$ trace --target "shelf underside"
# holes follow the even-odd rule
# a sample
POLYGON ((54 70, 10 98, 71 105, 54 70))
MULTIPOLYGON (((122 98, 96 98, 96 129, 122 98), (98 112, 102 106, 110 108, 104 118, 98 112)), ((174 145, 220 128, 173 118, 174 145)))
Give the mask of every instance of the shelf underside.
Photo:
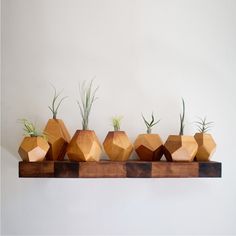
POLYGON ((105 161, 95 162, 88 162, 52 161, 45 161, 41 162, 19 162, 19 177, 48 178, 190 178, 213 177, 221 177, 221 162, 164 162, 166 161, 152 162, 135 161, 121 162, 105 161))

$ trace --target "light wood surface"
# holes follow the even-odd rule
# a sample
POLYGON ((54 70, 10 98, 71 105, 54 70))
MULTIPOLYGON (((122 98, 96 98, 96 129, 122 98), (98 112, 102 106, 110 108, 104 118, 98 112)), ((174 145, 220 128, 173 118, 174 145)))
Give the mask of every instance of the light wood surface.
POLYGON ((196 141, 193 136, 192 136, 171 135, 170 135, 164 145, 164 152, 165 156, 168 161, 193 161, 196 154, 197 153, 198 145, 196 141))
POLYGON ((141 161, 149 161, 160 160, 163 154, 163 143, 159 135, 157 134, 139 134, 134 143, 134 148, 141 161))
POLYGON ((94 131, 90 130, 77 130, 74 135, 71 141, 67 147, 67 153, 69 160, 74 161, 99 161, 102 152, 102 148, 100 143, 94 131))
POLYGON ((133 146, 128 137, 124 131, 110 131, 107 135, 103 143, 104 149, 110 160, 115 161, 124 161, 128 160, 133 150, 133 146))
POLYGON ((49 119, 44 130, 45 134, 47 135, 48 141, 50 148, 46 156, 47 161, 48 160, 63 160, 65 155, 67 146, 70 141, 70 135, 62 119, 49 119))
POLYGON ((19 148, 18 152, 21 157, 23 161, 27 161, 32 162, 42 161, 45 159, 46 153, 47 153, 49 149, 49 145, 47 141, 41 137, 25 137, 22 142, 19 148))
POLYGON ((207 161, 211 159, 216 149, 216 144, 211 134, 201 133, 196 133, 194 136, 195 139, 198 144, 198 150, 196 156, 196 160, 199 161, 207 161))

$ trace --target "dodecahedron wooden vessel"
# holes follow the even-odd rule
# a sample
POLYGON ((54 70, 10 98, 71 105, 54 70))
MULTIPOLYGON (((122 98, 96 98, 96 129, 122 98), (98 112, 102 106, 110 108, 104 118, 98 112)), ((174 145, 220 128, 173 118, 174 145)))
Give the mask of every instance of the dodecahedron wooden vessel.
POLYGON ((199 161, 209 161, 214 153, 216 149, 216 144, 214 140, 210 134, 200 133, 196 133, 194 136, 195 139, 198 144, 198 150, 196 156, 196 160, 199 161))
POLYGON ((170 135, 164 145, 164 152, 165 156, 168 161, 193 161, 196 154, 197 153, 198 145, 196 141, 193 136, 192 136, 171 135, 170 135))
POLYGON ((70 141, 70 135, 62 119, 49 119, 45 128, 44 131, 47 136, 49 145, 50 145, 50 148, 46 156, 47 161, 48 160, 63 160, 66 153, 66 149, 68 144, 70 141))
POLYGON ((134 143, 134 146, 135 150, 141 161, 159 161, 161 158, 163 154, 163 143, 159 135, 157 134, 140 134, 136 139, 134 143))
POLYGON ((109 131, 103 143, 104 149, 110 160, 111 159, 113 161, 127 161, 129 158, 133 150, 133 146, 128 137, 124 131, 109 131))
POLYGON ((77 130, 72 138, 72 139, 67 147, 67 153, 69 160, 74 161, 99 161, 102 152, 102 148, 100 143, 94 131, 90 130, 77 130))
POLYGON ((22 142, 19 148, 18 152, 21 157, 23 161, 31 161, 29 162, 43 161, 45 158, 46 154, 48 151, 50 146, 49 145, 47 141, 42 137, 25 137, 22 142))

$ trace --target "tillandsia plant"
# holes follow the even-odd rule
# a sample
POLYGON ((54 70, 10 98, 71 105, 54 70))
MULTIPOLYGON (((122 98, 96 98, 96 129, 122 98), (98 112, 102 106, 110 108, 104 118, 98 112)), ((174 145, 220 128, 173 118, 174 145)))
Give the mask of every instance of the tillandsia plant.
POLYGON ((214 122, 207 122, 206 117, 202 118, 199 118, 199 120, 195 122, 196 125, 199 133, 205 133, 211 129, 213 125, 214 122))
POLYGON ((179 135, 183 135, 184 133, 184 129, 185 123, 184 125, 185 115, 185 102, 183 98, 182 99, 182 113, 180 115, 180 128, 179 135))
POLYGON ((152 121, 148 122, 143 115, 142 113, 142 117, 144 121, 147 128, 147 134, 151 134, 152 130, 153 127, 160 122, 160 118, 158 121, 155 121, 155 118, 152 112, 151 116, 151 120, 152 121))
POLYGON ((88 130, 89 117, 91 110, 93 104, 97 97, 95 97, 97 91, 99 87, 96 87, 93 91, 93 80, 92 80, 87 84, 85 80, 79 87, 80 97, 80 101, 77 101, 77 102, 79 106, 82 119, 82 129, 84 130, 88 130))
POLYGON ((47 107, 51 110, 51 111, 53 115, 53 119, 56 119, 57 117, 58 110, 63 100, 67 98, 66 96, 61 98, 60 100, 59 98, 61 94, 63 92, 61 91, 58 93, 55 87, 52 85, 54 92, 53 100, 52 101, 52 105, 47 107), (59 99, 59 102, 58 100, 59 99))
POLYGON ((120 131, 120 127, 121 121, 123 118, 122 116, 116 116, 112 117, 112 124, 115 132, 116 131, 120 131))
POLYGON ((26 119, 25 118, 18 120, 23 124, 24 128, 23 129, 25 133, 24 134, 25 136, 32 137, 44 137, 42 138, 46 139, 46 134, 41 132, 37 130, 35 124, 34 124, 26 119))

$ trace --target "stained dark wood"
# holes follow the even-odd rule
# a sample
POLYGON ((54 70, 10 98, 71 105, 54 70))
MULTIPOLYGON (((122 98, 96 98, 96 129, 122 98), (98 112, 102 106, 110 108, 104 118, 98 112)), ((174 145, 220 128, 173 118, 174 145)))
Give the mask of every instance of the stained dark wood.
POLYGON ((218 162, 199 162, 199 177, 221 177, 222 173, 222 164, 218 162))
POLYGON ((44 177, 67 178, 187 178, 210 177, 221 177, 221 163, 217 162, 171 162, 159 161, 151 162, 137 161, 119 162, 111 161, 89 162, 51 161, 45 161, 41 162, 19 162, 19 177, 44 177))
POLYGON ((58 161, 60 162, 55 162, 54 167, 54 177, 61 178, 78 178, 79 176, 79 163, 77 162, 73 162, 65 161, 67 162, 58 161))
POLYGON ((151 176, 152 162, 142 162, 138 161, 136 162, 128 162, 126 163, 127 177, 130 178, 150 178, 151 176))

